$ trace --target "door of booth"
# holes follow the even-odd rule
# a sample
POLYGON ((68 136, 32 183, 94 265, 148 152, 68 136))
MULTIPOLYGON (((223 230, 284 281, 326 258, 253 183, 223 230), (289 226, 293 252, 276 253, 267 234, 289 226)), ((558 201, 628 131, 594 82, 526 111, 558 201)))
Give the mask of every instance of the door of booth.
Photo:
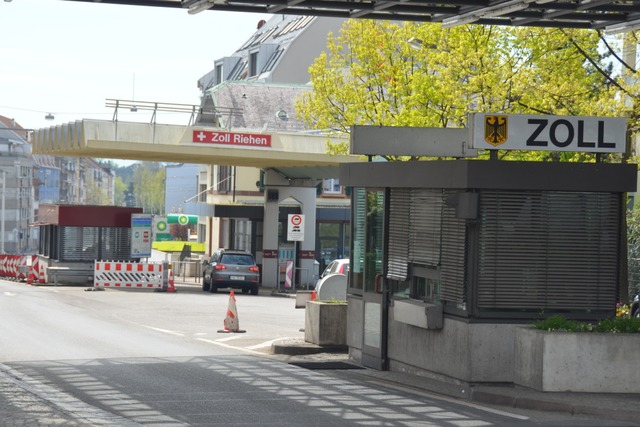
POLYGON ((384 276, 384 242, 386 217, 385 210, 385 191, 378 189, 357 189, 354 193, 353 206, 353 246, 352 287, 362 293, 362 358, 361 363, 365 366, 380 370, 387 370, 388 289, 384 276))

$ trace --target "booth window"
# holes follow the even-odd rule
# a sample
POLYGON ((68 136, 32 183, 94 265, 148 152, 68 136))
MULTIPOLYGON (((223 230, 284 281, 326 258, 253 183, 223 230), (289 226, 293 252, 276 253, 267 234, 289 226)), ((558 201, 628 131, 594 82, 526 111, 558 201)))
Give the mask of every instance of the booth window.
POLYGON ((465 282, 466 278, 466 248, 467 244, 466 221, 457 216, 455 206, 450 206, 446 201, 454 198, 462 191, 454 190, 403 188, 393 188, 390 193, 390 208, 387 271, 387 278, 392 285, 394 298, 409 298, 430 303, 446 303, 450 307, 464 310, 466 306, 465 282))
POLYGON ((414 277, 413 280, 412 293, 413 293, 412 297, 415 299, 424 300, 422 301, 433 303, 439 303, 440 297, 440 290, 439 283, 433 279, 429 279, 422 277, 414 277))

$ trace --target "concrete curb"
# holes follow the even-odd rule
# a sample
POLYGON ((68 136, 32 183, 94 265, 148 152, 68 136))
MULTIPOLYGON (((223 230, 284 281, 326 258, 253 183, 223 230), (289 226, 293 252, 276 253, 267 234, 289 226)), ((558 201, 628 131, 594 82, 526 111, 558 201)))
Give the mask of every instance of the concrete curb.
POLYGON ((512 387, 503 387, 498 390, 492 391, 485 390, 488 386, 478 390, 472 389, 470 396, 470 400, 478 403, 545 412, 561 412, 575 415, 590 416, 618 421, 629 422, 636 424, 640 422, 640 406, 634 395, 606 395, 590 393, 558 393, 548 394, 531 390, 516 389, 512 387))

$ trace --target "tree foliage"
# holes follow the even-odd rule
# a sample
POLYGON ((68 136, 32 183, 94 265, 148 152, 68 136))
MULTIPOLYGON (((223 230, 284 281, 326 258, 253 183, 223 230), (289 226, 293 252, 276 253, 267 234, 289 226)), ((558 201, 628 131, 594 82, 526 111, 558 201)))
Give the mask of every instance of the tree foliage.
POLYGON ((153 162, 142 162, 134 165, 133 183, 133 192, 136 206, 142 207, 145 213, 158 214, 163 214, 164 210, 165 190, 164 192, 165 176, 165 169, 162 164, 153 162))
MULTIPOLYGON (((620 91, 620 78, 614 75, 614 47, 611 51, 603 50, 602 38, 596 31, 521 27, 498 27, 474 25, 442 29, 441 25, 428 23, 397 23, 368 20, 348 20, 338 35, 330 35, 327 48, 310 67, 311 83, 314 90, 302 96, 296 105, 299 116, 312 127, 347 134, 351 125, 438 127, 467 127, 468 113, 479 112, 501 113, 618 116, 625 114, 625 106, 620 91), (412 41, 421 41, 417 48, 412 41)), ((526 156, 540 160, 555 159, 563 155, 565 160, 583 160, 589 155, 570 153, 539 153, 535 154, 511 153, 511 157, 526 156)), ((346 153, 347 146, 329 146, 330 153, 346 153)))
POLYGON ((114 182, 114 202, 115 206, 125 206, 125 193, 127 189, 127 185, 124 182, 121 176, 116 176, 114 182))

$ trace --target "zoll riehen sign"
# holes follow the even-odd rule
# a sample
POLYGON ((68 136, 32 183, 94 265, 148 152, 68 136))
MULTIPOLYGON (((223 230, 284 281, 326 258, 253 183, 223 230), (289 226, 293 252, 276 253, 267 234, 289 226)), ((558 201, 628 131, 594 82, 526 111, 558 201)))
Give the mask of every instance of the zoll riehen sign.
POLYGON ((472 115, 471 122, 471 144, 473 148, 495 150, 522 150, 565 151, 603 153, 621 153, 625 151, 626 126, 626 120, 621 118, 570 116, 511 115, 505 114, 477 113, 472 115))
POLYGON ((193 142, 200 143, 217 144, 243 146, 258 147, 271 147, 271 135, 244 133, 240 133, 216 131, 194 130, 193 133, 193 142))

